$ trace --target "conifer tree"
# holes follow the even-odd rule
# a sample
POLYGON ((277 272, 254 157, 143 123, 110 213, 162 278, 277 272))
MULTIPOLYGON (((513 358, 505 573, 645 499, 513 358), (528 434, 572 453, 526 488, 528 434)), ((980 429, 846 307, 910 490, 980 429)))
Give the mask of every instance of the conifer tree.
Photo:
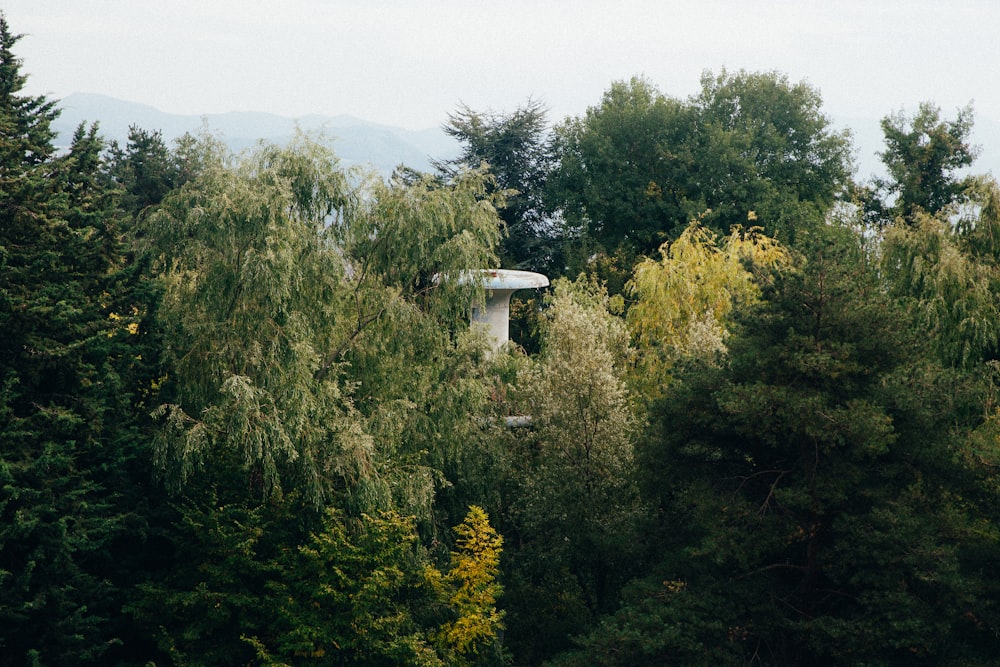
POLYGON ((989 658, 994 632, 992 587, 984 584, 981 555, 996 547, 997 534, 987 521, 993 510, 977 503, 975 466, 965 466, 968 429, 978 423, 979 379, 942 366, 922 332, 909 326, 901 303, 885 291, 861 239, 845 228, 829 227, 800 240, 805 257, 796 271, 785 271, 765 287, 759 305, 738 311, 723 364, 693 363, 682 369, 651 415, 658 433, 637 448, 647 497, 657 505, 658 563, 628 590, 622 608, 582 641, 582 650, 561 664, 691 664, 710 654, 712 662, 731 664, 976 664, 989 658))
POLYGON ((113 195, 101 173, 101 143, 94 128, 79 128, 67 153, 58 156, 53 148, 51 122, 57 113, 51 100, 19 94, 26 79, 12 50, 19 38, 0 15, 0 331, 0 533, 0 663, 84 664, 100 661, 108 647, 123 641, 109 620, 122 604, 113 552, 126 515, 128 437, 134 395, 129 384, 140 338, 138 317, 121 277, 113 195))
POLYGON ((455 159, 437 163, 438 171, 451 179, 465 169, 474 169, 485 163, 496 180, 489 189, 506 193, 505 203, 498 211, 506 226, 506 234, 500 249, 502 263, 513 268, 546 271, 558 270, 561 259, 552 214, 544 200, 547 177, 553 161, 552 151, 546 128, 546 108, 540 103, 531 99, 512 113, 478 112, 464 105, 449 116, 449 121, 444 127, 445 133, 457 139, 463 145, 461 155, 455 159))

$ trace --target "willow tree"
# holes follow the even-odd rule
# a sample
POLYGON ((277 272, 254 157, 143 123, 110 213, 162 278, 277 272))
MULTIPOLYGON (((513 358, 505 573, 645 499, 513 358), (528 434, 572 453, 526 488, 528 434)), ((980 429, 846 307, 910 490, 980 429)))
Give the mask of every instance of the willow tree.
POLYGON ((345 177, 328 154, 316 145, 303 143, 287 150, 268 146, 232 164, 222 148, 206 139, 203 150, 212 157, 200 175, 165 199, 161 209, 150 219, 149 230, 165 290, 162 317, 168 331, 165 352, 170 373, 161 395, 165 400, 158 410, 167 423, 158 442, 158 459, 174 480, 183 482, 199 467, 228 473, 242 470, 244 490, 265 498, 294 480, 317 504, 330 492, 334 479, 363 479, 371 448, 337 379, 316 381, 325 334, 337 327, 337 294, 344 275, 343 257, 325 240, 327 221, 347 204, 348 189, 345 177))
MULTIPOLYGON (((244 662, 275 641, 273 632, 287 601, 274 598, 279 588, 307 591, 323 585, 306 570, 288 569, 288 552, 304 546, 317 531, 344 536, 334 547, 347 560, 378 511, 431 520, 435 483, 448 484, 443 469, 472 428, 487 392, 468 371, 482 355, 487 343, 468 333, 467 308, 476 287, 446 279, 472 266, 494 266, 499 223, 481 172, 468 172, 446 186, 430 181, 384 182, 343 171, 326 147, 302 137, 286 147, 266 145, 235 157, 210 138, 201 139, 199 170, 143 221, 154 273, 165 291, 160 312, 166 374, 159 389, 157 461, 181 503, 180 519, 167 530, 172 560, 144 589, 132 609, 165 649, 196 655, 206 652, 244 662)), ((384 566, 416 572, 428 552, 417 548, 356 555, 359 563, 385 559, 384 566)), ((410 593, 390 587, 379 612, 387 614, 410 593)), ((416 545, 413 519, 405 518, 392 529, 416 545)), ((389 622, 388 616, 374 616, 373 625, 389 622)))
POLYGON ((301 138, 288 147, 261 146, 256 151, 235 158, 209 139, 201 147, 206 157, 202 172, 168 197, 148 225, 165 289, 163 320, 168 330, 167 354, 172 371, 161 392, 165 400, 159 410, 167 425, 159 442, 160 463, 181 483, 202 466, 240 473, 242 489, 263 498, 295 487, 319 505, 340 491, 382 505, 390 500, 389 477, 404 484, 412 475, 397 474, 406 460, 399 429, 417 432, 413 424, 419 402, 434 391, 435 360, 447 357, 474 287, 441 278, 473 266, 494 266, 499 223, 492 200, 484 196, 486 176, 479 172, 464 172, 446 187, 429 180, 385 183, 355 174, 349 178, 331 153, 318 143, 301 138), (381 463, 400 454, 392 467, 381 463))
MULTIPOLYGON (((354 399, 385 465, 380 470, 397 502, 428 521, 435 492, 450 490, 465 452, 480 435, 477 417, 486 407, 488 392, 481 370, 486 341, 468 330, 468 310, 478 286, 453 279, 472 267, 496 267, 501 225, 497 212, 498 199, 488 193, 491 178, 482 170, 460 172, 446 185, 429 178, 413 181, 367 182, 356 204, 331 230, 347 262, 347 280, 342 291, 344 311, 338 340, 329 343, 320 373, 332 364, 354 388, 354 399)), ((480 502, 474 498, 456 505, 437 521, 444 530, 462 519, 468 503, 480 502)))
POLYGON ((1000 340, 996 335, 1000 322, 1000 302, 996 297, 1000 279, 1000 254, 997 241, 1000 222, 1000 187, 990 175, 964 178, 966 187, 958 197, 960 202, 951 202, 933 214, 917 204, 903 217, 884 229, 882 235, 882 270, 893 295, 906 300, 914 326, 924 331, 946 364, 971 367, 995 356, 1000 340))
POLYGON ((660 259, 644 258, 636 267, 628 288, 635 301, 628 311, 627 320, 637 351, 632 381, 646 399, 652 401, 661 395, 669 379, 670 368, 681 359, 694 357, 710 361, 725 350, 725 340, 729 335, 726 318, 734 308, 749 307, 761 296, 761 282, 767 280, 769 270, 790 265, 791 258, 788 252, 772 238, 763 235, 758 228, 734 228, 730 234, 720 240, 715 233, 696 222, 690 225, 676 241, 660 246, 660 259))
POLYGON ((981 362, 984 354, 995 349, 998 342, 997 331, 1000 324, 1000 307, 995 296, 998 275, 995 267, 964 251, 962 240, 945 219, 916 210, 911 214, 909 224, 897 224, 887 229, 884 242, 883 265, 893 293, 907 300, 915 326, 926 332, 942 359, 949 364, 968 366, 981 362))

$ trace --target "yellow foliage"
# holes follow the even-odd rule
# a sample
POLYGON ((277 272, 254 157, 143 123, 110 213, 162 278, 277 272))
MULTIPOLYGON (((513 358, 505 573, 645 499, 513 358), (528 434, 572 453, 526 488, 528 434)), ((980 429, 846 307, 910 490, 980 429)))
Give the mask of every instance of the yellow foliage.
POLYGON ((791 256, 777 241, 760 233, 760 229, 734 226, 730 234, 719 241, 713 232, 693 221, 677 240, 660 246, 660 260, 647 258, 638 264, 627 287, 636 301, 627 314, 627 322, 639 353, 634 381, 638 390, 650 397, 659 396, 675 360, 686 355, 709 359, 726 352, 725 339, 728 335, 723 319, 737 306, 751 304, 759 298, 760 290, 753 268, 775 269, 790 266, 791 256))
MULTIPOLYGON (((108 319, 117 326, 123 327, 126 332, 130 335, 137 335, 139 332, 139 323, 134 319, 126 322, 124 317, 118 313, 113 311, 108 314, 108 319)), ((132 308, 132 318, 137 318, 140 312, 134 305, 132 308)), ((106 335, 109 337, 114 337, 115 330, 113 329, 108 331, 106 335)))
POLYGON ((663 585, 666 590, 671 593, 678 593, 686 589, 687 585, 687 582, 682 580, 663 580, 663 585))
POLYGON ((454 529, 457 535, 456 550, 451 555, 451 566, 447 576, 430 567, 425 574, 430 586, 447 599, 448 604, 458 615, 457 619, 443 624, 433 638, 438 645, 454 655, 457 664, 464 664, 466 656, 478 653, 479 648, 491 642, 502 627, 502 613, 496 609, 496 599, 502 589, 496 578, 498 572, 503 539, 490 525, 488 516, 484 510, 472 505, 464 521, 454 529))

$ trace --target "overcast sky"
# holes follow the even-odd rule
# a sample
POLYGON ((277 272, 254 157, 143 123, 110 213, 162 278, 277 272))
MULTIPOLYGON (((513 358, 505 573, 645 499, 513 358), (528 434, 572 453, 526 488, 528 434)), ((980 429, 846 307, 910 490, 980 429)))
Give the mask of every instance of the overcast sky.
POLYGON ((933 100, 950 119, 958 108, 974 100, 977 119, 1000 121, 1000 3, 995 0, 691 0, 683 3, 660 0, 508 0, 490 3, 464 0, 3 0, 2 7, 13 32, 26 34, 16 49, 29 76, 28 92, 62 97, 73 92, 101 93, 151 105, 168 112, 194 114, 234 111, 264 111, 288 116, 345 114, 417 130, 441 125, 460 102, 478 110, 512 110, 531 96, 547 104, 553 122, 597 104, 611 82, 642 74, 666 94, 683 98, 697 92, 703 70, 778 70, 820 89, 828 113, 836 117, 880 117, 903 107, 911 113, 920 101, 933 100))

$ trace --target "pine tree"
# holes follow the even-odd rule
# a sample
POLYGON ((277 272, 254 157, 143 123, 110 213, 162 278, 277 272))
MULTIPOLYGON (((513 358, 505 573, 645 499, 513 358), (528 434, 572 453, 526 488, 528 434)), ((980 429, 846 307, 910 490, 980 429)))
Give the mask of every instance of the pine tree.
POLYGON ((727 359, 722 365, 696 364, 683 370, 654 413, 661 434, 639 449, 649 495, 657 500, 662 514, 661 565, 608 625, 586 641, 588 651, 619 656, 604 664, 657 664, 682 660, 700 643, 728 651, 745 661, 769 664, 937 664, 961 656, 973 664, 990 652, 992 602, 975 555, 996 546, 996 534, 973 501, 974 473, 962 464, 965 433, 977 420, 977 379, 942 366, 921 331, 909 327, 900 301, 887 294, 861 240, 846 229, 831 227, 802 240, 808 258, 797 271, 787 271, 765 289, 762 303, 737 317, 727 359))
POLYGON ((12 50, 18 39, 0 15, 0 331, 0 532, 0 662, 7 664, 84 664, 101 660, 107 648, 119 642, 108 620, 121 606, 112 549, 126 516, 123 508, 124 453, 130 445, 125 435, 133 396, 128 386, 130 361, 137 355, 138 317, 120 275, 114 211, 115 198, 100 170, 102 144, 94 128, 79 128, 67 153, 56 155, 50 123, 57 114, 52 101, 18 94, 26 81, 12 50))

